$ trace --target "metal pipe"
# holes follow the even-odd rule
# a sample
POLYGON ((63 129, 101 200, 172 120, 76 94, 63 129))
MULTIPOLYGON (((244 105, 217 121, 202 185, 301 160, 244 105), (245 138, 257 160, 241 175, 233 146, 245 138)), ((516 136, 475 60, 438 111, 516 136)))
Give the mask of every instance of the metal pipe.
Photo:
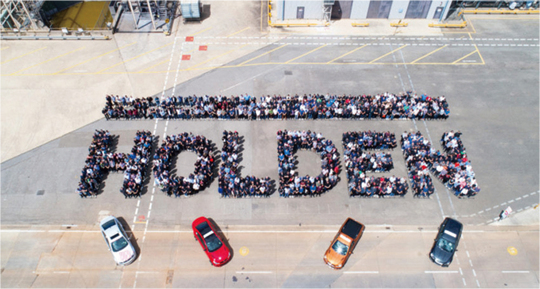
POLYGON ((156 30, 156 25, 154 19, 154 15, 153 15, 150 3, 150 1, 148 0, 145 1, 147 2, 150 15, 153 26, 153 29, 156 30))
POLYGON ((50 36, 0 36, 1 41, 2 40, 109 40, 110 38, 111 37, 105 35, 103 36, 50 36))
POLYGON ((136 19, 135 18, 132 5, 131 2, 131 0, 128 0, 128 4, 130 8, 130 9, 133 19, 135 26, 135 30, 138 30, 138 24, 136 19))

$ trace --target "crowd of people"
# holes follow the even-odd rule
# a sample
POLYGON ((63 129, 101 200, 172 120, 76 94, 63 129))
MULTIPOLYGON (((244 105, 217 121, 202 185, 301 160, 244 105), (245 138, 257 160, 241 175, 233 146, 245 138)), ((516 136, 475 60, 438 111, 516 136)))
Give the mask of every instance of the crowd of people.
POLYGON ((188 196, 203 190, 208 186, 213 178, 213 168, 214 160, 212 143, 203 136, 196 135, 185 132, 181 134, 166 136, 161 146, 154 156, 153 162, 154 166, 153 168, 155 184, 160 186, 161 190, 167 193, 167 195, 178 197, 183 195, 188 196), (194 151, 197 155, 197 159, 195 163, 195 170, 187 177, 171 176, 171 165, 173 161, 173 157, 185 150, 194 151))
POLYGON ((331 140, 324 139, 321 134, 309 131, 293 131, 281 130, 277 132, 278 148, 278 160, 279 164, 278 169, 280 184, 279 192, 282 197, 318 196, 334 187, 339 180, 338 175, 340 171, 339 153, 331 140), (298 172, 295 171, 296 167, 296 158, 295 153, 300 149, 315 151, 321 158, 321 173, 315 177, 307 175, 305 176, 298 176, 298 172))
POLYGON ((450 112, 445 96, 431 97, 424 94, 419 95, 411 92, 397 94, 387 93, 372 95, 345 95, 315 94, 262 96, 258 99, 247 94, 238 96, 198 96, 194 95, 185 97, 179 96, 169 96, 162 100, 157 97, 135 98, 131 96, 106 95, 106 104, 102 112, 108 120, 152 118, 175 119, 241 119, 250 120, 273 119, 330 119, 334 118, 357 119, 446 119, 450 112))
POLYGON ((480 191, 475 178, 475 174, 472 168, 470 161, 467 156, 465 148, 460 140, 461 132, 450 131, 444 133, 441 139, 441 143, 445 154, 443 154, 438 151, 434 154, 430 156, 431 170, 440 180, 453 190, 455 195, 459 197, 470 197, 475 195, 480 191))
POLYGON ((124 172, 124 178, 123 185, 120 191, 126 198, 141 197, 142 184, 146 177, 146 169, 149 162, 150 156, 152 150, 153 134, 149 131, 137 131, 134 140, 134 146, 131 151, 124 160, 126 164, 126 168, 124 172))
POLYGON ((408 174, 412 184, 412 188, 415 197, 428 197, 435 192, 434 186, 431 178, 429 175, 429 161, 428 157, 435 152, 430 143, 426 138, 425 140, 423 136, 419 131, 415 133, 410 133, 404 132, 401 137, 402 149, 405 158, 405 162, 409 173, 408 174))
POLYGON ((81 198, 93 197, 97 196, 103 176, 106 172, 117 171, 124 172, 123 184, 120 191, 126 198, 139 197, 141 196, 142 183, 145 177, 145 170, 151 150, 152 142, 152 134, 148 131, 137 131, 134 141, 135 145, 132 149, 130 154, 109 152, 112 140, 110 133, 106 130, 96 130, 93 136, 92 142, 89 148, 89 154, 86 160, 85 165, 81 173, 78 191, 81 198))
POLYGON ((381 152, 366 152, 366 150, 389 149, 393 149, 397 146, 394 134, 389 132, 377 132, 373 131, 353 132, 344 132, 342 140, 344 148, 344 163, 349 181, 348 185, 350 196, 375 197, 403 196, 408 191, 408 186, 405 178, 391 177, 367 177, 365 172, 386 172, 393 169, 393 162, 390 154, 381 152))
POLYGON ((77 190, 81 198, 93 197, 97 196, 102 178, 102 170, 107 170, 104 168, 110 164, 107 158, 108 152, 111 142, 111 136, 109 132, 105 130, 96 130, 93 135, 93 139, 89 148, 89 152, 80 176, 80 180, 77 190))
POLYGON ((434 191, 432 180, 429 175, 430 171, 459 197, 471 197, 477 194, 480 190, 476 180, 472 167, 460 138, 461 132, 450 131, 444 133, 441 139, 441 143, 444 153, 432 148, 430 142, 422 137, 421 132, 411 133, 406 132, 402 134, 402 147, 406 160, 407 167, 409 168, 409 176, 413 183, 413 189, 417 196, 430 196, 434 191))
POLYGON ((219 171, 219 182, 218 191, 222 197, 242 198, 243 197, 268 197, 270 194, 270 186, 271 184, 269 176, 261 179, 254 176, 241 177, 238 170, 241 144, 240 143, 240 138, 237 131, 224 131, 222 139, 223 143, 223 148, 221 154, 221 163, 219 171))

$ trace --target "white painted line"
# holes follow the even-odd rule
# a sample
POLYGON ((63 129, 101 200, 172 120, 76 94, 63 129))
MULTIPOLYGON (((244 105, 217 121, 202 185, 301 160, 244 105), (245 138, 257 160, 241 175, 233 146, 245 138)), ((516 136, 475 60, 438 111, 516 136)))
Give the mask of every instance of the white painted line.
POLYGON ((461 267, 459 267, 459 268, 460 275, 464 275, 463 274, 461 267))
POLYGON ((513 201, 515 200, 512 200, 508 201, 508 204, 515 202, 513 201))
POLYGON ((472 269, 473 275, 476 277, 477 276, 475 271, 476 270, 472 269))
POLYGON ((508 204, 505 202, 503 203, 499 204, 502 206, 508 204))
POLYGON ((486 211, 486 212, 491 210, 491 208, 488 208, 484 210, 486 211))
POLYGON ((149 206, 149 210, 153 209, 152 208, 153 203, 151 202, 149 206))
POLYGON ((477 286, 480 288, 481 287, 478 280, 476 279, 477 286))
POLYGON ((470 258, 470 256, 469 251, 466 251, 467 257, 470 258))
POLYGON ((523 198, 519 197, 515 199, 517 201, 522 199, 523 198))
POLYGON ((530 273, 529 271, 502 271, 502 273, 509 274, 515 273, 519 274, 523 274, 530 273))
POLYGON ((522 197, 525 198, 529 197, 529 194, 527 194, 522 197))
POLYGON ((380 272, 378 271, 346 271, 342 273, 346 274, 377 274, 380 272))
POLYGON ((439 273, 448 274, 455 274, 459 272, 457 271, 425 271, 425 273, 430 274, 435 274, 439 273))
POLYGON ((462 280, 464 284, 465 287, 466 285, 466 283, 465 278, 462 278, 462 280))
POLYGON ((480 214, 484 213, 484 210, 480 211, 477 213, 480 214))
POLYGON ((248 274, 270 274, 274 272, 270 271, 236 271, 236 274, 245 274, 243 273, 248 274))
POLYGON ((494 209, 498 207, 500 206, 498 205, 497 205, 492 208, 494 209))
POLYGON ((55 271, 52 273, 59 274, 68 274, 71 272, 69 271, 55 271))
MULTIPOLYGON (((151 211, 149 211, 147 217, 148 220, 150 217, 151 211)), ((148 222, 147 223, 148 225, 148 222)))
POLYGON ((469 259, 470 266, 473 267, 472 261, 469 259))

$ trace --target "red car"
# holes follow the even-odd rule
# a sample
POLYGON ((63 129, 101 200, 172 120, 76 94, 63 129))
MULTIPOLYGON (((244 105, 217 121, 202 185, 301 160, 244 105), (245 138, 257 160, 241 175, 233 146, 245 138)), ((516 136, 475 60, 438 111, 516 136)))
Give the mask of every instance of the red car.
POLYGON ((227 263, 231 258, 231 253, 228 247, 224 243, 217 233, 217 231, 205 216, 197 218, 193 223, 192 226, 195 238, 200 244, 210 260, 211 264, 217 267, 219 267, 227 263))

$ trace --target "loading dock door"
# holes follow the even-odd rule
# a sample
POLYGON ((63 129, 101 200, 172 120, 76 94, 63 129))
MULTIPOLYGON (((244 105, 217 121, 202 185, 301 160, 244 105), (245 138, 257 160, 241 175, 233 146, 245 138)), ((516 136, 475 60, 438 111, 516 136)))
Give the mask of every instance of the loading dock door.
POLYGON ((409 4, 405 18, 426 18, 429 11, 429 9, 431 5, 431 1, 410 1, 409 4))
POLYGON ((388 18, 392 4, 392 1, 385 1, 371 0, 370 3, 368 11, 367 18, 388 18))

